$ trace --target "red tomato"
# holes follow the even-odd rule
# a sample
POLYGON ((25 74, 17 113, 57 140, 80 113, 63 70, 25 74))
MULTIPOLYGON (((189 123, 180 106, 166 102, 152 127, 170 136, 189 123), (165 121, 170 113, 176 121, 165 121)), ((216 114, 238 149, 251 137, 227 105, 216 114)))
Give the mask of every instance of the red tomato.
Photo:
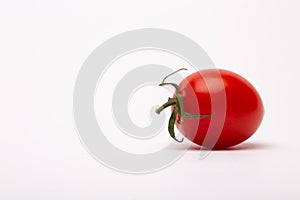
POLYGON ((244 141, 254 134, 263 119, 264 111, 262 101, 256 89, 244 78, 237 74, 230 71, 218 69, 208 69, 196 72, 185 78, 179 85, 164 82, 160 85, 166 85, 170 84, 176 88, 176 92, 173 98, 169 98, 169 101, 157 110, 157 113, 169 105, 165 105, 169 102, 172 107, 172 115, 169 122, 169 131, 171 136, 178 141, 175 136, 173 127, 177 116, 176 125, 180 132, 188 139, 194 143, 212 149, 224 149, 238 144, 244 141))

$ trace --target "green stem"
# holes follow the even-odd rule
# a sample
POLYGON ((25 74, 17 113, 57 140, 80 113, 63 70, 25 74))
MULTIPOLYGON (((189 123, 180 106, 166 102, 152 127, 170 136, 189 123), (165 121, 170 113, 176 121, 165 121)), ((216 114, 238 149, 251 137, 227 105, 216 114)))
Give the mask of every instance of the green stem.
POLYGON ((168 130, 171 137, 176 141, 180 143, 183 142, 183 138, 180 140, 177 139, 175 135, 174 128, 176 117, 177 117, 178 109, 179 108, 175 107, 170 117, 169 121, 168 130))
POLYGON ((178 140, 175 135, 174 128, 175 122, 178 114, 179 118, 177 121, 178 125, 179 124, 183 123, 184 118, 207 118, 212 116, 214 114, 206 115, 196 115, 184 112, 183 99, 183 97, 181 93, 178 85, 173 83, 166 83, 164 82, 168 77, 181 70, 187 70, 184 68, 182 68, 168 75, 164 78, 162 82, 159 86, 172 85, 175 89, 176 98, 169 98, 168 101, 158 108, 155 112, 159 114, 166 108, 170 106, 174 106, 174 110, 173 110, 169 120, 168 129, 169 133, 172 138, 178 142, 182 142, 184 140, 178 140))
POLYGON ((205 115, 196 115, 184 112, 184 117, 187 118, 208 118, 212 116, 213 116, 213 114, 205 115))
POLYGON ((169 98, 168 101, 154 111, 158 114, 162 113, 161 112, 161 111, 168 107, 176 104, 177 103, 177 99, 175 98, 169 98))
POLYGON ((177 122, 180 124, 183 122, 184 115, 183 114, 184 110, 182 96, 180 92, 179 87, 177 84, 171 83, 163 83, 159 84, 159 86, 170 85, 174 87, 175 89, 176 98, 175 98, 177 101, 178 110, 179 118, 177 122))

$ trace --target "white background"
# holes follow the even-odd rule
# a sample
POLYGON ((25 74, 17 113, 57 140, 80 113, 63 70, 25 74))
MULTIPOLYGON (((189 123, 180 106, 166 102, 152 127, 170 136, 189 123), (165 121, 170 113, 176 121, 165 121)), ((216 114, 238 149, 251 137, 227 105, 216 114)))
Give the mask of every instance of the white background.
POLYGON ((145 1, 136 0, 120 1, 99 1, 60 0, 44 1, 0 0, 0 7, 0 195, 0 199, 85 199, 89 200, 104 199, 259 199, 300 199, 300 174, 299 115, 299 51, 300 41, 299 14, 300 4, 295 0, 232 0, 190 1, 159 0, 145 1), (245 143, 229 151, 214 151, 205 160, 199 160, 199 152, 191 149, 175 164, 161 171, 152 174, 140 175, 123 174, 104 167, 90 156, 81 144, 74 127, 72 111, 72 96, 74 84, 81 65, 92 50, 110 37, 129 30, 148 27, 169 29, 182 33, 200 44, 219 67, 234 71, 244 76, 256 86, 263 99, 266 111, 262 125, 255 135, 245 143))

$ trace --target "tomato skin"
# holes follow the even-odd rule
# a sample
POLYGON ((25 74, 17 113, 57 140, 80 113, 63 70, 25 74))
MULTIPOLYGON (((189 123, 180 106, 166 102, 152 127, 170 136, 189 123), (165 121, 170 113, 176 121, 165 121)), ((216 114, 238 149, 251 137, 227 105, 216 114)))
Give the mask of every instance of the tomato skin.
POLYGON ((244 141, 254 134, 260 125, 264 115, 264 109, 262 101, 256 89, 244 78, 237 74, 230 71, 219 69, 206 69, 192 74, 185 78, 179 85, 180 92, 183 96, 183 101, 184 111, 193 114, 203 115, 212 114, 212 116, 208 118, 184 118, 184 122, 180 124, 176 123, 176 125, 180 132, 187 138, 194 143, 206 147, 216 149, 224 149, 238 144, 244 141))

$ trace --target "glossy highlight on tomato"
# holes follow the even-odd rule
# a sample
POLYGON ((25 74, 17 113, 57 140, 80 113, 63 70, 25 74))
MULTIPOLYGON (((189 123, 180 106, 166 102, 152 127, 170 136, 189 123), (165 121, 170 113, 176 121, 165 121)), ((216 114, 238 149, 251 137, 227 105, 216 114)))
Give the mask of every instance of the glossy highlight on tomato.
POLYGON ((212 149, 224 149, 241 143, 246 140, 255 133, 262 121, 264 114, 264 107, 260 95, 251 83, 241 76, 231 71, 220 69, 206 69, 194 73, 185 78, 179 85, 172 83, 164 83, 166 77, 160 85, 172 85, 176 90, 174 96, 167 101, 164 105, 157 109, 157 113, 159 113, 168 106, 172 106, 172 114, 169 121, 169 132, 172 138, 180 142, 175 136, 174 129, 174 124, 185 137, 194 143, 212 149))

